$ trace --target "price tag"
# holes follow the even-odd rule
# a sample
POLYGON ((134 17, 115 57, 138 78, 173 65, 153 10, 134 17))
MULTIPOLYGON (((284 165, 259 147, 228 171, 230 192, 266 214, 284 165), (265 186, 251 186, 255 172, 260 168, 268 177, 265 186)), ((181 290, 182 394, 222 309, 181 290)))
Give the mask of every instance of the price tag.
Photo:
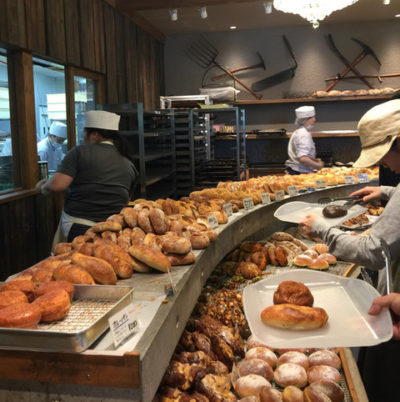
POLYGON ((253 208, 254 206, 253 199, 250 197, 243 199, 244 209, 247 211, 253 208))
POLYGON ((326 181, 323 179, 318 179, 320 180, 315 180, 315 185, 316 189, 326 188, 326 181))
POLYGON ((284 190, 279 190, 275 191, 275 201, 280 201, 284 199, 285 195, 285 194, 284 190))
POLYGON ((288 190, 289 196, 297 196, 298 194, 298 190, 297 186, 293 185, 292 186, 288 186, 288 190))
POLYGON ((267 184, 265 183, 264 182, 263 187, 266 193, 269 193, 270 191, 270 190, 267 184))
POLYGON ((269 204, 271 201, 270 194, 267 192, 263 192, 265 193, 261 193, 261 196, 262 204, 269 204))
POLYGON ((354 184, 355 182, 354 180, 354 176, 350 175, 352 176, 349 175, 348 177, 346 174, 345 179, 345 184, 354 184))
POLYGON ((109 325, 113 338, 114 342, 114 346, 117 347, 123 342, 127 339, 133 334, 138 331, 139 327, 139 322, 135 314, 133 305, 131 304, 126 307, 108 319, 109 325))
POLYGON ((235 189, 234 185, 231 185, 231 191, 234 192, 236 191, 236 187, 235 189))
POLYGON ((369 181, 368 174, 366 173, 359 173, 361 174, 357 174, 357 176, 359 180, 360 183, 364 183, 369 181))
POLYGON ((229 217, 233 215, 232 205, 229 201, 228 203, 223 204, 223 208, 225 211, 228 217, 229 217))
POLYGON ((310 186, 307 186, 307 191, 310 192, 314 192, 315 190, 315 188, 310 186))
POLYGON ((211 214, 207 217, 209 225, 214 229, 218 227, 218 222, 217 218, 215 214, 211 214))

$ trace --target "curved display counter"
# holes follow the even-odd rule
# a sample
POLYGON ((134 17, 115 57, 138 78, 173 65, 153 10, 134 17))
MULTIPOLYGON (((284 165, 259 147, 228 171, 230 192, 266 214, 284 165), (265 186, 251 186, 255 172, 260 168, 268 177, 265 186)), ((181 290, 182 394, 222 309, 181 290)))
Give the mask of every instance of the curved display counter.
MULTIPOLYGON (((117 282, 122 285, 130 285, 134 288, 132 304, 138 308, 139 325, 141 329, 138 334, 116 349, 110 331, 105 334, 89 349, 81 353, 50 351, 31 351, 28 344, 23 350, 0 350, 0 400, 9 400, 11 394, 20 401, 40 400, 67 401, 120 401, 124 400, 151 401, 155 394, 182 333, 206 281, 215 267, 235 246, 248 239, 261 239, 276 231, 283 231, 291 225, 277 220, 273 215, 275 210, 284 203, 297 200, 315 202, 322 196, 343 196, 365 186, 365 183, 330 187, 263 205, 258 205, 248 211, 241 211, 232 215, 228 223, 217 228, 218 238, 205 249, 196 252, 196 262, 191 266, 174 267, 171 275, 157 273, 145 274, 136 274, 129 279, 117 282), (173 285, 170 290, 170 277, 173 285)), ((346 363, 347 376, 351 379, 350 390, 354 400, 367 400, 351 351, 345 349, 343 353, 346 363)))

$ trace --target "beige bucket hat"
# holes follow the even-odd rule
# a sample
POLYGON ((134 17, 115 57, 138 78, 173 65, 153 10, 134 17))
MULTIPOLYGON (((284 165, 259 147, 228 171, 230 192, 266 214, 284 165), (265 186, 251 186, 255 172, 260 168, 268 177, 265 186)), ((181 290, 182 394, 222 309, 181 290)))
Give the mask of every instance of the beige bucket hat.
POLYGON ((372 108, 364 114, 358 124, 358 128, 361 144, 361 153, 353 167, 369 167, 378 163, 386 154, 390 149, 393 142, 400 134, 400 99, 395 99, 383 103, 372 108))

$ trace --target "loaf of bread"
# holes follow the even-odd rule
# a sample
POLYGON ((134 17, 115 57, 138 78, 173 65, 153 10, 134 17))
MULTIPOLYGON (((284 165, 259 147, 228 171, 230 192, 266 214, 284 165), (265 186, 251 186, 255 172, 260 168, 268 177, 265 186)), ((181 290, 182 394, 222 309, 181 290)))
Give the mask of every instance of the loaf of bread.
POLYGON ((99 222, 95 224, 92 228, 93 232, 98 233, 106 231, 118 232, 122 230, 122 227, 120 223, 112 221, 107 221, 103 222, 99 222))
POLYGON ((309 330, 321 328, 325 325, 328 319, 328 315, 324 309, 316 307, 300 306, 292 304, 279 304, 265 308, 261 313, 261 319, 264 324, 277 328, 293 330, 309 330))
POLYGON ((274 304, 293 304, 312 307, 313 305, 314 299, 308 287, 301 282, 291 281, 282 281, 279 285, 273 296, 273 300, 274 304))
POLYGON ((132 228, 136 227, 137 223, 137 210, 131 207, 125 207, 120 212, 124 219, 124 220, 128 226, 132 228))
POLYGON ((125 278, 129 278, 132 276, 133 270, 131 259, 129 254, 117 245, 115 244, 111 245, 106 243, 101 244, 97 244, 94 249, 94 256, 108 262, 111 265, 118 277, 125 279, 125 278))
POLYGON ((341 217, 347 215, 347 210, 345 209, 341 206, 332 204, 333 205, 327 205, 327 206, 323 208, 322 212, 325 217, 330 218, 336 218, 341 217))
POLYGON ((91 285, 95 284, 93 277, 83 268, 75 264, 71 264, 67 263, 68 264, 62 265, 55 270, 53 274, 53 278, 57 281, 67 281, 74 284, 87 284, 91 285))
POLYGON ((271 366, 264 360, 256 358, 250 359, 244 359, 238 363, 237 368, 240 376, 245 376, 249 374, 255 374, 259 375, 263 377, 269 381, 273 379, 273 370, 271 366))
POLYGON ((112 266, 107 262, 99 258, 87 256, 80 253, 75 253, 72 257, 72 262, 78 265, 84 269, 93 277, 95 281, 101 284, 107 285, 111 285, 116 283, 117 279, 115 272, 112 266))
POLYGON ((171 264, 168 258, 161 252, 157 250, 141 245, 135 244, 137 245, 132 245, 129 249, 129 254, 138 260, 144 262, 145 264, 162 272, 167 272, 171 270, 171 264))

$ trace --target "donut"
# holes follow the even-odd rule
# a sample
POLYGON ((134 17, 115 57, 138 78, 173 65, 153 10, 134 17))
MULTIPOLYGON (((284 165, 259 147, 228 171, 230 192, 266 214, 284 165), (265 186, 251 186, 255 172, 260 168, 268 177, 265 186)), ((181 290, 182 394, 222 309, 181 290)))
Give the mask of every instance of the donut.
POLYGON ((303 391, 299 388, 295 386, 291 385, 285 387, 282 393, 282 401, 285 402, 304 402, 303 391))
POLYGON ((54 290, 62 289, 66 291, 68 294, 70 298, 70 300, 72 300, 74 292, 74 287, 72 283, 67 281, 57 280, 49 282, 48 282, 41 285, 36 289, 35 293, 35 297, 37 298, 45 294, 54 290))
POLYGON ((314 299, 311 292, 307 286, 300 282, 290 281, 284 281, 279 284, 277 289, 273 295, 273 300, 274 304, 282 304, 287 303, 299 305, 312 307, 313 305, 314 299))
POLYGON ((326 350, 320 350, 313 353, 309 355, 309 362, 310 366, 321 365, 325 365, 333 367, 337 369, 338 371, 341 367, 341 361, 338 355, 334 352, 330 350, 324 349, 326 350))
POLYGON ((315 365, 310 367, 307 371, 308 382, 311 383, 321 380, 331 380, 329 381, 339 382, 341 378, 341 375, 339 371, 335 368, 330 366, 324 365, 315 365))
POLYGON ((304 395, 306 401, 323 401, 328 400, 321 395, 327 396, 331 402, 340 402, 344 400, 344 393, 340 386, 336 383, 332 381, 326 380, 322 380, 314 382, 304 389, 304 395))
POLYGON ((16 304, 10 305, 0 310, 0 327, 15 328, 20 328, 31 329, 36 328, 41 318, 41 310, 38 306, 33 303, 20 303, 16 304))
POLYGON ((273 368, 276 364, 278 359, 274 352, 273 352, 269 349, 265 347, 255 347, 251 349, 250 349, 246 352, 245 357, 247 359, 252 359, 257 358, 266 361, 273 368))
POLYGON ((280 356, 277 363, 278 366, 285 363, 290 363, 297 364, 305 368, 306 369, 308 369, 309 365, 309 360, 308 356, 303 353, 296 351, 288 351, 280 356))
POLYGON ((296 386, 300 388, 304 387, 307 383, 307 374, 305 369, 301 366, 296 364, 290 363, 283 363, 276 368, 274 372, 274 380, 277 384, 283 388, 287 386, 292 385, 296 386))
POLYGON ((45 322, 50 322, 62 319, 67 315, 71 307, 70 298, 69 294, 63 289, 56 289, 44 294, 36 299, 32 304, 38 306, 41 312, 41 317, 40 321, 45 322))
POLYGON ((271 366, 264 360, 257 358, 250 359, 244 359, 238 363, 237 368, 240 376, 245 376, 249 374, 255 374, 259 375, 263 377, 269 381, 273 379, 273 370, 271 366))
POLYGON ((251 374, 238 378, 233 384, 234 389, 240 397, 243 397, 251 395, 259 396, 262 388, 267 386, 271 387, 271 384, 264 377, 254 374, 251 374))
POLYGON ((0 309, 2 309, 6 307, 11 305, 16 304, 28 303, 28 299, 25 293, 20 290, 16 289, 14 290, 5 290, 0 292, 0 309))
POLYGON ((19 290, 23 292, 27 297, 28 298, 28 302, 32 302, 34 300, 35 296, 35 292, 36 286, 32 280, 12 280, 12 281, 4 283, 0 288, 0 292, 2 292, 6 290, 19 290))

